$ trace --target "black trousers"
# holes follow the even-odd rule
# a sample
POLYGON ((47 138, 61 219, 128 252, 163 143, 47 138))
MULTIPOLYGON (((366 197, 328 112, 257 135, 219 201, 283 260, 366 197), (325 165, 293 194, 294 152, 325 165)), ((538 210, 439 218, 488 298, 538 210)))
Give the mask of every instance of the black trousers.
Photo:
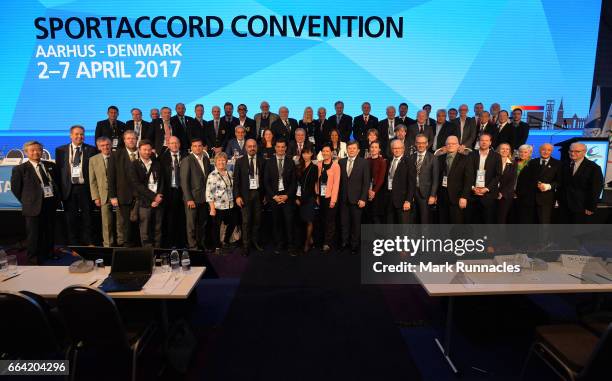
POLYGON ((185 247, 186 230, 185 226, 186 220, 182 192, 179 188, 171 188, 163 202, 164 204, 164 212, 162 240, 163 247, 174 247, 181 248, 185 247))
POLYGON ((422 197, 418 188, 414 200, 414 205, 412 205, 413 214, 415 222, 419 222, 421 224, 428 224, 433 223, 433 216, 430 205, 428 205, 428 197, 422 197))
POLYGON ((457 205, 451 204, 448 194, 447 189, 443 187, 439 193, 438 201, 439 221, 440 224, 460 224, 464 223, 464 211, 457 205))
POLYGON ((274 229, 273 233, 275 246, 279 248, 286 246, 290 249, 295 248, 296 244, 294 237, 294 205, 290 199, 286 203, 278 204, 273 200, 270 200, 272 212, 274 229))
POLYGON ((68 236, 68 243, 71 245, 88 245, 92 243, 91 234, 91 204, 92 202, 88 184, 73 184, 71 192, 68 198, 63 201, 64 211, 66 216, 68 236))
MULTIPOLYGON (((410 224, 410 210, 404 212, 403 207, 398 208, 394 207, 390 199, 386 209, 387 220, 387 224, 410 224)), ((415 207, 412 204, 411 207, 415 207)))
POLYGON ((28 258, 37 258, 39 266, 45 261, 52 251, 54 247, 54 230, 55 212, 57 201, 54 197, 43 200, 40 212, 38 216, 25 216, 26 229, 27 235, 27 252, 28 258))
POLYGON ((570 209, 565 206, 561 205, 560 207, 559 214, 561 223, 568 224, 586 224, 593 223, 594 219, 594 214, 589 216, 584 213, 584 211, 578 212, 571 211, 570 209))
MULTIPOLYGON (((551 224, 552 222, 552 215, 554 207, 554 203, 548 203, 546 204, 540 205, 536 205, 536 215, 538 223, 543 224, 551 224)), ((584 215, 586 216, 584 217, 590 217, 588 216, 584 215)))
POLYGON ((221 247, 221 243, 229 244, 231 236, 236 226, 236 211, 234 207, 229 209, 216 209, 216 214, 214 217, 214 224, 213 237, 212 241, 215 248, 221 247), (222 223, 226 225, 225 233, 222 242, 220 236, 220 229, 222 223))
POLYGON ((324 197, 320 197, 320 225, 324 234, 323 241, 323 245, 333 246, 334 242, 335 234, 336 218, 338 207, 338 205, 335 205, 334 208, 330 208, 331 196, 330 198, 324 197))
POLYGON ((347 202, 342 204, 340 210, 342 238, 341 236, 342 246, 346 246, 350 244, 351 249, 355 250, 359 248, 361 236, 361 220, 363 209, 356 204, 351 204, 347 202))
POLYGON ((468 199, 468 206, 465 212, 467 222, 473 224, 493 224, 497 223, 496 204, 495 200, 489 199, 485 199, 481 196, 473 196, 468 199))
POLYGON ((259 243, 259 232, 262 208, 259 190, 249 190, 249 193, 243 198, 244 204, 241 209, 242 225, 242 244, 247 249, 252 242, 259 243))
POLYGON ((498 200, 497 213, 497 224, 505 224, 509 223, 509 216, 511 209, 513 205, 513 199, 501 198, 503 199, 498 200))

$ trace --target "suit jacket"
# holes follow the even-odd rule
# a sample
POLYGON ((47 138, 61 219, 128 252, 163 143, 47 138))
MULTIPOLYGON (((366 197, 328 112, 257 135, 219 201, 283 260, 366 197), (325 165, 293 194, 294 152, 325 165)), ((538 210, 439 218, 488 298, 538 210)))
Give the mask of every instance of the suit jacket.
MULTIPOLYGON (((391 143, 396 140, 398 140, 398 138, 394 138, 389 141, 386 145, 386 149, 383 151, 381 151, 381 154, 385 156, 388 160, 393 158, 393 154, 391 151, 391 143)), ((404 140, 404 155, 409 156, 411 153, 411 147, 412 147, 409 143, 407 136, 404 140)))
POLYGON ((475 148, 479 141, 480 136, 484 133, 490 134, 492 139, 492 143, 496 141, 495 140, 497 135, 497 125, 494 124, 490 122, 485 125, 484 126, 484 130, 482 130, 482 125, 480 125, 480 124, 476 126, 477 130, 477 133, 475 141, 473 148, 475 148))
POLYGON ((525 176, 521 182, 521 204, 526 206, 545 205, 553 205, 556 199, 556 192, 560 184, 561 176, 561 161, 550 157, 546 166, 541 166, 541 159, 537 158, 530 160, 527 166, 523 169, 525 176), (550 191, 542 192, 537 188, 538 182, 550 184, 551 188, 550 191))
MULTIPOLYGON (((260 141, 262 135, 261 128, 262 113, 258 113, 254 115, 255 127, 255 133, 258 141, 259 139, 260 141)), ((272 124, 279 118, 277 114, 273 113, 270 112, 268 116, 269 121, 268 128, 271 128, 272 124)))
MULTIPOLYGON (((408 146, 410 147, 415 146, 415 141, 416 137, 419 132, 418 124, 415 123, 409 126, 408 125, 407 134, 408 146)), ((433 141, 435 136, 435 132, 434 130, 435 126, 427 125, 423 125, 423 133, 428 139, 428 149, 433 145, 433 141)))
POLYGON ((284 125, 281 119, 276 120, 272 125, 271 128, 272 131, 276 140, 281 139, 279 138, 284 138, 287 142, 294 139, 295 130, 298 126, 297 120, 292 118, 288 118, 289 125, 289 129, 284 125))
POLYGON ((459 139, 460 143, 466 147, 471 148, 473 147, 477 136, 477 130, 475 121, 472 117, 467 117, 464 125, 463 134, 461 131, 460 123, 460 118, 458 117, 452 121, 457 125, 457 135, 459 139))
POLYGON ((571 212, 580 213, 586 210, 595 212, 597 207, 597 202, 603 186, 603 176, 600 167, 592 161, 585 157, 574 175, 572 172, 569 162, 563 163, 561 170, 561 181, 559 189, 559 200, 560 204, 568 208, 571 212))
POLYGON ((508 200, 512 200, 514 196, 515 185, 517 180, 517 164, 513 161, 504 167, 503 162, 502 163, 502 173, 500 177, 498 193, 501 193, 503 198, 508 200))
POLYGON ((207 121, 203 119, 199 121, 195 118, 190 118, 190 122, 188 126, 186 131, 188 147, 181 147, 187 150, 190 148, 192 140, 197 138, 202 140, 203 144, 206 144, 206 137, 207 121))
MULTIPOLYGON (((256 133, 256 124, 254 120, 248 117, 246 117, 243 127, 245 128, 245 138, 247 139, 251 138, 255 139, 257 138, 256 133)), ((237 118, 238 122, 236 126, 240 125, 240 120, 241 119, 237 118)))
MULTIPOLYGON (((273 157, 267 160, 264 170, 264 186, 266 197, 271 203, 273 197, 280 194, 278 190, 279 180, 279 174, 278 161, 274 155, 273 157)), ((294 199, 296 194, 297 186, 296 174, 294 161, 287 155, 285 155, 282 176, 284 189, 283 193, 287 195, 290 201, 294 199)))
POLYGON ((108 167, 110 160, 110 155, 105 166, 103 153, 100 153, 93 156, 89 161, 89 184, 92 201, 93 200, 99 199, 102 205, 106 204, 109 199, 108 192, 108 167))
MULTIPOLYGON (((485 173, 485 186, 489 191, 482 196, 476 196, 472 194, 472 197, 482 197, 482 199, 492 203, 498 198, 499 180, 501 176, 502 169, 501 156, 497 152, 490 150, 485 161, 484 167, 485 173)), ((473 182, 469 186, 475 186, 475 181, 477 177, 477 171, 479 167, 480 157, 480 151, 476 150, 471 152, 467 157, 471 160, 472 178, 473 182)))
POLYGON ((184 202, 193 201, 197 204, 206 204, 206 184, 208 176, 211 171, 211 167, 210 162, 207 156, 203 155, 204 172, 197 159, 193 153, 186 156, 180 163, 180 181, 184 202))
MULTIPOLYGON (((381 152, 387 152, 388 150, 390 138, 389 140, 389 120, 386 118, 379 120, 378 126, 377 126, 381 148, 381 152)), ((394 128, 399 125, 398 119, 396 117, 394 120, 394 128)))
POLYGON ((395 126, 399 125, 400 124, 406 126, 407 129, 410 125, 417 123, 415 122, 417 121, 407 116, 403 117, 403 118, 398 116, 396 117, 395 118, 395 126))
POLYGON ((228 129, 227 125, 220 120, 218 127, 218 133, 215 134, 214 120, 207 121, 206 134, 206 143, 210 149, 220 147, 225 147, 230 138, 228 129))
MULTIPOLYGON (((11 191, 22 205, 22 214, 27 217, 31 217, 38 216, 41 212, 44 196, 42 184, 32 163, 28 161, 16 166, 12 169, 11 182, 11 191)), ((60 180, 59 172, 55 164, 49 161, 41 160, 40 162, 44 167, 47 173, 54 192, 53 202, 57 205, 60 199, 59 178, 60 180)))
POLYGON ((457 153, 453 161, 450 171, 447 171, 446 160, 448 154, 445 154, 438 156, 440 174, 439 177, 440 184, 438 188, 438 193, 444 189, 442 185, 445 173, 447 177, 447 189, 449 200, 452 205, 458 205, 460 198, 469 198, 471 191, 471 187, 474 181, 472 166, 472 161, 469 156, 464 155, 457 153))
MULTIPOLYGON (((69 198, 72 188, 70 157, 71 144, 66 144, 56 148, 56 162, 57 168, 60 174, 60 180, 59 184, 62 196, 62 200, 65 200, 69 198)), ((97 154, 97 149, 90 145, 83 143, 82 146, 82 153, 81 162, 82 174, 85 186, 89 184, 89 159, 93 156, 97 154)), ((90 189, 88 185, 86 189, 90 189)))
MULTIPOLYGON (((165 149, 166 149, 164 145, 165 141, 165 134, 164 127, 162 118, 152 122, 152 126, 153 146, 155 150, 157 155, 161 155, 165 149)), ((180 141, 181 146, 181 150, 187 150, 190 146, 187 140, 187 136, 185 128, 178 122, 178 118, 172 117, 170 120, 170 131, 172 136, 176 136, 180 141)))
MULTIPOLYGON (((413 162, 408 158, 410 157, 404 155, 397 165, 392 181, 392 189, 390 192, 390 201, 395 209, 403 208, 403 203, 407 201, 412 203, 416 189, 416 168, 413 162)), ((391 157, 388 162, 387 176, 388 178, 393 161, 391 157)), ((388 184, 385 184, 383 188, 388 189, 388 184)))
MULTIPOLYGON (((140 139, 147 139, 153 141, 154 139, 153 130, 151 127, 151 123, 143 120, 142 119, 141 124, 140 139)), ((125 129, 128 130, 135 130, 135 122, 132 120, 130 120, 125 123, 125 129)), ((124 139, 120 139, 120 147, 124 147, 123 140, 124 139)))
POLYGON ((336 115, 334 114, 327 119, 330 124, 330 129, 336 128, 339 132, 341 141, 345 142, 349 141, 351 135, 353 122, 353 118, 349 115, 343 114, 340 119, 340 123, 338 123, 336 115))
POLYGON ((194 124, 195 120, 194 118, 186 115, 184 115, 184 125, 180 123, 178 115, 175 115, 170 118, 171 125, 176 126, 180 126, 180 130, 182 131, 182 136, 178 138, 181 139, 181 150, 188 150, 190 147, 190 141, 188 138, 188 132, 193 124, 194 124))
POLYGON ((329 123, 326 119, 322 120, 316 120, 317 124, 314 136, 315 136, 316 150, 320 151, 322 147, 325 143, 329 142, 330 138, 331 123, 329 123))
POLYGON ((94 141, 103 136, 108 137, 112 142, 113 137, 118 139, 117 149, 124 146, 123 139, 123 133, 127 130, 126 125, 124 122, 117 120, 116 123, 116 130, 114 133, 111 127, 109 119, 105 119, 97 122, 95 132, 94 141))
POLYGON ((134 198, 134 190, 131 185, 129 178, 132 165, 126 148, 123 148, 112 153, 109 161, 108 176, 108 194, 109 198, 117 198, 120 204, 127 205, 131 204, 134 198))
POLYGON ((362 157, 358 156, 354 160, 350 178, 347 173, 348 158, 339 159, 338 163, 340 167, 341 176, 340 185, 340 200, 342 203, 357 204, 359 200, 368 201, 368 192, 371 179, 369 162, 362 157))
POLYGON ((131 162, 130 173, 130 181, 137 195, 141 207, 150 208, 157 194, 164 194, 167 192, 165 180, 162 174, 160 161, 155 160, 151 160, 151 165, 150 170, 157 182, 157 191, 155 192, 151 191, 148 186, 149 180, 149 176, 147 176, 147 171, 143 162, 139 159, 131 162))
POLYGON ((529 135, 530 128, 528 124, 526 122, 520 121, 518 125, 516 126, 515 127, 515 137, 514 139, 515 147, 512 148, 517 148, 526 143, 529 135))
MULTIPOLYGON (((425 198, 426 199, 431 196, 436 196, 439 183, 439 161, 434 157, 433 153, 426 150, 418 177, 418 185, 416 189, 421 198, 425 198)), ((416 174, 416 165, 418 158, 418 153, 415 153, 410 156, 410 161, 414 163, 415 169, 415 176, 416 174)))
POLYGON ((358 141, 360 146, 360 150, 364 150, 368 148, 367 143, 367 131, 370 129, 378 129, 378 118, 370 114, 368 117, 368 121, 366 125, 363 113, 354 118, 353 123, 353 135, 354 140, 358 141))
POLYGON ((228 157, 228 159, 231 159, 234 155, 234 150, 238 151, 238 156, 242 156, 246 154, 246 140, 247 138, 245 137, 242 148, 241 149, 237 139, 233 138, 229 140, 226 146, 225 151, 228 157))
MULTIPOLYGON (((250 187, 249 164, 249 155, 244 155, 235 163, 233 174, 233 192, 234 198, 241 197, 244 201, 249 193, 250 187)), ((264 163, 267 161, 260 155, 256 155, 255 160, 255 169, 258 179, 259 190, 263 188, 264 172, 264 163)), ((264 192, 260 192, 260 197, 263 198, 264 192)))
POLYGON ((514 126, 510 123, 506 123, 503 128, 500 129, 500 125, 497 125, 497 132, 496 137, 493 143, 494 148, 497 148, 500 144, 505 143, 509 144, 511 147, 511 151, 517 148, 515 141, 515 131, 514 126))
MULTIPOLYGON (((158 159, 161 165, 161 173, 164 178, 164 182, 166 186, 164 196, 167 196, 170 192, 172 184, 172 164, 173 160, 171 150, 166 150, 158 159)), ((177 172, 177 187, 181 187, 180 172, 180 165, 182 161, 188 154, 184 151, 179 151, 178 154, 179 168, 177 172)))
MULTIPOLYGON (((436 139, 436 150, 446 145, 446 139, 450 136, 458 136, 459 132, 458 131, 458 126, 454 123, 448 122, 448 121, 440 126, 440 132, 436 131, 437 134, 436 139)), ((438 125, 434 125, 434 129, 436 129, 438 125)))
MULTIPOLYGON (((289 142, 287 151, 287 155, 291 157, 297 156, 298 148, 298 143, 294 140, 293 140, 289 142)), ((308 140, 305 140, 303 144, 303 148, 310 148, 313 152, 313 159, 314 157, 314 147, 312 143, 308 140)))

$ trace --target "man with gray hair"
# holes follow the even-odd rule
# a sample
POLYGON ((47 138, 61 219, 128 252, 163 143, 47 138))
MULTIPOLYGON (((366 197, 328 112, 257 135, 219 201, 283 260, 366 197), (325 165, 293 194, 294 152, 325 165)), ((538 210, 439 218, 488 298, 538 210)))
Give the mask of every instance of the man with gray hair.
POLYGON ((275 138, 277 140, 281 138, 288 142, 294 139, 295 130, 298 128, 298 122, 293 118, 289 118, 289 109, 285 106, 281 106, 279 109, 279 119, 273 123, 271 128, 275 138))
POLYGON ((420 134, 425 135, 428 141, 428 145, 427 149, 431 148, 434 137, 434 133, 433 126, 428 124, 428 113, 424 110, 419 110, 417 113, 417 122, 408 127, 408 146, 412 148, 415 144, 415 140, 416 136, 420 134))
POLYGON ((209 121, 206 130, 206 138, 204 144, 208 146, 212 153, 212 157, 223 150, 230 137, 229 132, 226 125, 221 122, 221 111, 220 107, 216 105, 212 107, 211 111, 213 119, 209 121))
POLYGON ((111 154, 111 140, 107 137, 103 136, 96 140, 96 146, 100 152, 89 159, 89 186, 92 200, 94 201, 96 208, 100 208, 102 237, 104 247, 111 247, 113 244, 114 232, 112 207, 108 193, 108 167, 111 154))
POLYGON ((255 135, 257 141, 261 140, 262 134, 265 129, 270 129, 273 123, 278 119, 278 115, 274 113, 270 112, 270 104, 266 101, 261 101, 260 108, 261 112, 254 115, 255 125, 255 135))
MULTIPOLYGON (((131 110, 132 120, 126 121, 126 130, 132 130, 136 133, 138 141, 145 139, 152 139, 151 133, 152 131, 150 123, 142 119, 142 111, 138 108, 134 108, 131 110)), ((121 138, 121 145, 123 145, 123 142, 121 138)))

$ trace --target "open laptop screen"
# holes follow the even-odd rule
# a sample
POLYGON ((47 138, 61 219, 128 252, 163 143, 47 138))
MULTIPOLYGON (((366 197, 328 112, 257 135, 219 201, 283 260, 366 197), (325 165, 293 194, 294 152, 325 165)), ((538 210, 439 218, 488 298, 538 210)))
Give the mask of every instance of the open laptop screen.
POLYGON ((115 249, 113 252, 113 258, 111 270, 111 274, 126 273, 138 273, 151 274, 153 266, 153 248, 135 248, 125 249, 115 249))

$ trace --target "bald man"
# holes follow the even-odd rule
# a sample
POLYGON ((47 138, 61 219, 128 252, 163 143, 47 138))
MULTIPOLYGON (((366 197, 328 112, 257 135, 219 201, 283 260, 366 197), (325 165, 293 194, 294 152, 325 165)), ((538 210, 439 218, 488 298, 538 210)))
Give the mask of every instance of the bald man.
POLYGON ((438 156, 440 170, 437 202, 439 207, 439 222, 442 224, 459 224, 464 223, 464 217, 471 191, 471 187, 474 182, 473 173, 468 156, 459 153, 460 144, 457 136, 449 136, 446 141, 446 153, 442 155, 438 156))
POLYGON ((569 162, 564 163, 561 168, 561 182, 559 188, 559 200, 561 220, 564 223, 591 223, 593 219, 603 184, 603 176, 600 167, 592 161, 585 157, 587 149, 585 144, 581 143, 574 143, 570 146, 569 153, 569 162))

